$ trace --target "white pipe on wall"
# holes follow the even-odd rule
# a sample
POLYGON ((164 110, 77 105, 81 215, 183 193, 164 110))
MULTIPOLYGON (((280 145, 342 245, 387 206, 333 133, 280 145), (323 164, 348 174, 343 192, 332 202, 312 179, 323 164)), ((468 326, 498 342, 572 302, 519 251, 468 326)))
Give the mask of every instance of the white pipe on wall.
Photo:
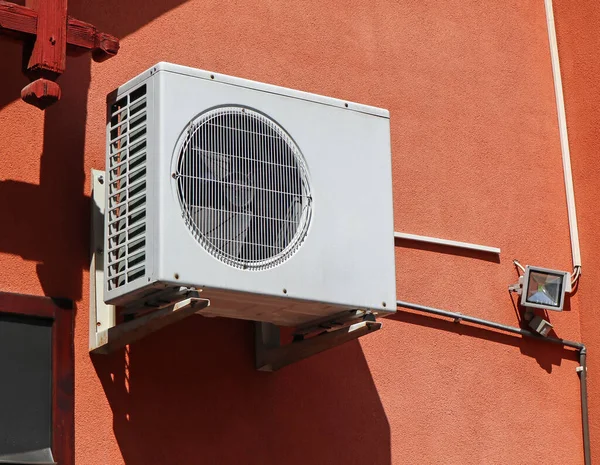
POLYGON ((398 232, 394 232, 394 237, 401 239, 429 243, 446 246, 466 249, 496 254, 500 254, 501 250, 499 248, 475 244, 456 241, 437 238, 412 234, 398 232))
POLYGON ((576 280, 580 274, 581 260, 575 202, 568 135, 564 99, 558 51, 552 0, 544 0, 545 4, 546 16, 555 92, 559 128, 559 132, 562 155, 564 180, 565 186, 568 215, 573 264, 574 268, 574 280, 576 280))

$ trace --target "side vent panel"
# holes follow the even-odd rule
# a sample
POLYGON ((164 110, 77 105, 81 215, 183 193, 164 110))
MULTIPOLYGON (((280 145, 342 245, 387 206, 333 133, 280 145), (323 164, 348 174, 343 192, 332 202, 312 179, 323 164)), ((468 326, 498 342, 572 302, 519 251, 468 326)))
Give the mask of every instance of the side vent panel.
POLYGON ((132 282, 145 276, 146 250, 147 136, 147 106, 146 85, 142 85, 112 104, 108 138, 108 149, 107 184, 108 200, 107 204, 108 226, 107 234, 108 246, 106 253, 107 265, 108 289, 113 290, 132 282))

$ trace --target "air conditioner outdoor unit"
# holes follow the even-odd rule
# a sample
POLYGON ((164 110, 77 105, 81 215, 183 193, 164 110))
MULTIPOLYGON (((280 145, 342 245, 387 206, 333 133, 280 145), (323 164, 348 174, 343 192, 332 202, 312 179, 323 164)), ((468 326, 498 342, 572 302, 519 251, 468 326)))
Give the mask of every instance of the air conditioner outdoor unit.
POLYGON ((104 295, 106 302, 126 308, 156 307, 177 299, 180 294, 194 288, 211 304, 202 314, 260 321, 286 326, 297 326, 355 309, 387 314, 396 308, 389 112, 385 110, 167 63, 160 63, 118 88, 109 96, 107 130, 104 295))

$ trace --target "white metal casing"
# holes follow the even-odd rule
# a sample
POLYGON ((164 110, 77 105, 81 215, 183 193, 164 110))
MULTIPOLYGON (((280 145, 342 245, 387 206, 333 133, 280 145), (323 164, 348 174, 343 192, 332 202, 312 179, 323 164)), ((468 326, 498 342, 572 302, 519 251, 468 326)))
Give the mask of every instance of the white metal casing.
MULTIPOLYGON (((108 272, 105 279, 105 299, 108 303, 125 306, 141 303, 157 290, 185 286, 201 289, 205 298, 211 299, 211 312, 218 315, 260 320, 281 324, 302 324, 349 309, 360 308, 386 313, 395 311, 395 271, 389 114, 386 110, 167 63, 159 63, 122 86, 108 97, 109 129, 107 145, 107 182, 110 182, 110 108, 114 102, 145 85, 147 104, 146 219, 144 275, 115 289, 108 289, 108 272), (306 161, 314 201, 310 228, 303 243, 292 257, 274 268, 258 271, 237 269, 222 262, 208 253, 196 240, 184 222, 172 175, 176 146, 182 133, 196 116, 212 108, 229 104, 250 108, 269 116, 286 130, 300 149, 306 161)), ((107 212, 110 193, 107 188, 107 212)))

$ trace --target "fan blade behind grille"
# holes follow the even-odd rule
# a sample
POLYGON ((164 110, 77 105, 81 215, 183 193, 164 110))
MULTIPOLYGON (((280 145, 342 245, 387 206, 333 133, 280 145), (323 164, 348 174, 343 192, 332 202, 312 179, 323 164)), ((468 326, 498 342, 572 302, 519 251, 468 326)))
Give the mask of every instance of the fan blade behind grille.
POLYGON ((208 239, 212 241, 226 254, 235 258, 239 257, 241 249, 245 243, 250 222, 251 213, 245 213, 228 211, 205 207, 192 207, 191 212, 192 220, 198 228, 200 233, 208 239))
POLYGON ((293 254, 307 230, 310 217, 310 197, 306 170, 300 151, 284 130, 266 116, 247 108, 229 107, 211 110, 191 123, 180 150, 176 174, 178 193, 187 223, 197 240, 214 256, 242 269, 264 269, 278 264, 293 254))

